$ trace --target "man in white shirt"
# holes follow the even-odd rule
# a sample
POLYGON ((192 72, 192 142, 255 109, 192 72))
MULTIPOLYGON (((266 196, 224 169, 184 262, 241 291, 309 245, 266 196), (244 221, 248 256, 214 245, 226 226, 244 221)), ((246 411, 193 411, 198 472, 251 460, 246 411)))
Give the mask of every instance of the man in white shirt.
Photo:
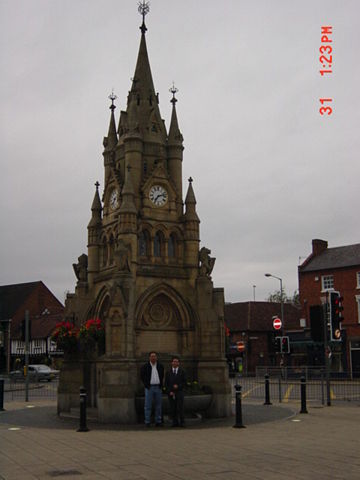
POLYGON ((150 427, 151 417, 151 413, 153 402, 155 407, 155 425, 158 427, 162 426, 162 390, 164 374, 164 366, 157 361, 157 352, 149 352, 149 361, 142 366, 141 371, 141 379, 145 388, 145 402, 144 406, 145 422, 145 427, 150 427))

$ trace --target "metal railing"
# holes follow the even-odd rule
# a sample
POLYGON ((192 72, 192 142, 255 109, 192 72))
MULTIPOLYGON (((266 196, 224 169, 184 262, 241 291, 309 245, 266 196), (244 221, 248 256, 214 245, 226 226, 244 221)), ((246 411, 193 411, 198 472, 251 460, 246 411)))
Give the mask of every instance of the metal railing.
MULTIPOLYGON (((325 373, 325 366, 290 366, 282 367, 263 366, 259 367, 256 367, 256 377, 262 377, 266 374, 273 378, 294 379, 305 376, 306 380, 321 380, 325 373)), ((330 379, 338 379, 351 380, 360 379, 360 372, 356 371, 350 372, 345 371, 339 372, 330 371, 330 379)))
MULTIPOLYGON (((285 378, 281 375, 274 375, 269 377, 270 398, 272 402, 283 402, 300 401, 301 385, 300 378, 285 378)), ((360 379, 349 380, 337 379, 330 379, 330 398, 332 402, 341 401, 360 401, 360 379)), ((265 376, 247 377, 238 376, 230 379, 233 387, 237 384, 242 385, 242 397, 246 402, 246 399, 252 399, 261 400, 265 399, 265 376)), ((317 379, 306 379, 307 391, 307 401, 314 403, 325 404, 327 397, 325 375, 317 379)))
MULTIPOLYGON (((50 382, 30 382, 28 392, 29 400, 44 399, 50 399, 57 400, 58 380, 59 379, 55 379, 50 382)), ((25 381, 14 381, 5 377, 4 388, 4 401, 7 402, 14 400, 20 401, 25 400, 26 396, 26 386, 25 381)))

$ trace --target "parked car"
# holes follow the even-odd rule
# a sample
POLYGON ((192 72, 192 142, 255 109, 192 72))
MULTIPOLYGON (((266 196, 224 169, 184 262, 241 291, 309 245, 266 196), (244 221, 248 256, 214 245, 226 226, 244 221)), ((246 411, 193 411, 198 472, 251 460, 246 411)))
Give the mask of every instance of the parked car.
MULTIPOLYGON (((55 378, 58 373, 58 371, 52 369, 46 365, 41 364, 37 365, 31 364, 28 368, 28 372, 30 381, 34 381, 38 382, 43 381, 47 381, 49 382, 55 378)), ((10 373, 10 379, 14 381, 19 380, 25 380, 24 370, 16 370, 11 372, 10 373)))

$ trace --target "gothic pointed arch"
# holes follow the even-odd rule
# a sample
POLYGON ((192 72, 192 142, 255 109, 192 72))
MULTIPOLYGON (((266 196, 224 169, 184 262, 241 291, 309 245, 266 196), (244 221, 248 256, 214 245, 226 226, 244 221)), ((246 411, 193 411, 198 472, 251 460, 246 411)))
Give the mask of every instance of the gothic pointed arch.
POLYGON ((177 330, 189 330, 193 328, 195 323, 195 314, 190 306, 179 292, 169 285, 163 282, 152 286, 141 295, 136 304, 135 313, 136 328, 140 329, 177 330))

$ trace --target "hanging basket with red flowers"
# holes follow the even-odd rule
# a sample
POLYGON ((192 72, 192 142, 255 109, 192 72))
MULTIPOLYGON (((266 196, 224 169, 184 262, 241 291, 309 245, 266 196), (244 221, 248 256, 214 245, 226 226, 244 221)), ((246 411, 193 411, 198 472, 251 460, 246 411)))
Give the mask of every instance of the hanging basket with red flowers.
POLYGON ((79 339, 82 350, 87 350, 95 346, 100 354, 104 353, 105 347, 105 331, 104 324, 101 319, 97 318, 93 318, 88 320, 80 327, 79 332, 79 339))
POLYGON ((51 338, 57 345, 57 349, 66 352, 76 352, 78 349, 78 340, 79 328, 72 323, 68 321, 62 321, 57 324, 51 338))

